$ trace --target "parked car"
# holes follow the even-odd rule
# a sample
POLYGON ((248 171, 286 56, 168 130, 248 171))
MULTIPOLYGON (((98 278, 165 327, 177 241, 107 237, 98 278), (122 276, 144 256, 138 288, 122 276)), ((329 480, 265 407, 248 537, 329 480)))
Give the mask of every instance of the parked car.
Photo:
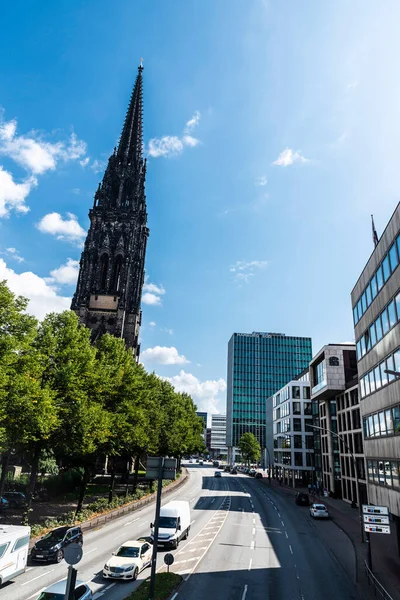
POLYGON ((263 478, 263 474, 260 472, 256 472, 255 477, 256 478, 261 479, 259 478, 263 478))
POLYGON ((214 476, 215 477, 220 477, 222 476, 221 471, 215 471, 214 476))
POLYGON ((256 470, 254 469, 250 469, 248 474, 253 477, 256 475, 256 470))
POLYGON ((199 465, 203 465, 204 463, 203 459, 202 461, 201 459, 199 462, 199 465))
POLYGON ((235 475, 239 473, 238 472, 236 468, 232 468, 230 471, 230 473, 235 475))
POLYGON ((83 536, 81 528, 75 526, 71 527, 66 526, 55 529, 51 531, 35 544, 31 551, 31 559, 35 561, 40 561, 47 562, 52 561, 61 562, 64 556, 64 550, 66 546, 72 543, 76 543, 83 544, 83 536))
POLYGON ((0 586, 25 572, 26 568, 29 549, 29 545, 31 528, 27 526, 1 525, 0 530, 0 586))
POLYGON ((230 472, 231 468, 228 464, 227 466, 225 466, 223 470, 225 471, 223 472, 230 472))
POLYGON ((3 496, 8 502, 10 507, 13 508, 24 508, 26 505, 26 498, 25 494, 21 492, 11 491, 9 492, 4 492, 3 496))
POLYGON ((1 497, 0 500, 0 512, 2 512, 7 509, 9 508, 9 503, 7 499, 3 497, 1 497))
MULTIPOLYGON (((67 580, 66 579, 53 584, 41 592, 37 598, 37 600, 64 600, 65 596, 67 580)), ((92 598, 92 592, 88 585, 82 581, 77 580, 75 584, 74 596, 74 600, 88 600, 92 598)))
POLYGON ((310 515, 314 518, 329 518, 329 515, 326 506, 322 504, 319 503, 315 503, 311 505, 310 510, 310 515))
POLYGON ((303 493, 299 492, 296 495, 295 499, 295 503, 300 506, 309 506, 309 497, 307 493, 303 493))
POLYGON ((152 546, 147 542, 137 541, 128 541, 124 542, 105 564, 103 568, 103 578, 108 578, 128 580, 136 580, 138 575, 142 570, 151 565, 152 551, 152 546))

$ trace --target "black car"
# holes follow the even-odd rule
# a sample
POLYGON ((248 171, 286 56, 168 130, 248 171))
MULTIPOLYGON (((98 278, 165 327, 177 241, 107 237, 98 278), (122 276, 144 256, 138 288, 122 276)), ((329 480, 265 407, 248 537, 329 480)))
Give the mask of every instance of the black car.
POLYGON ((232 468, 230 471, 230 473, 235 475, 239 473, 238 472, 236 468, 232 468))
POLYGON ((26 499, 25 494, 21 492, 11 491, 9 492, 4 492, 3 497, 8 501, 10 508, 24 508, 26 505, 26 499))
POLYGON ((307 493, 300 493, 300 492, 296 494, 295 501, 297 505, 304 506, 309 506, 309 497, 307 493))
POLYGON ((261 479, 259 478, 263 478, 263 474, 260 472, 256 472, 255 477, 256 478, 261 479))
POLYGON ((47 562, 54 561, 59 562, 63 559, 65 547, 71 543, 76 543, 83 544, 83 536, 81 528, 73 526, 73 527, 64 526, 53 530, 47 534, 39 541, 35 544, 31 551, 31 559, 35 561, 42 561, 47 562))

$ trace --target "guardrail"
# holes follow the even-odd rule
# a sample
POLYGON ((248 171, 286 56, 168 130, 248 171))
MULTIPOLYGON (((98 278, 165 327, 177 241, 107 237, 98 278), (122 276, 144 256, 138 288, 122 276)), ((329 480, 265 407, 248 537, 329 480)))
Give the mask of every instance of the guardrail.
POLYGON ((375 597, 379 594, 382 599, 386 600, 393 600, 392 596, 389 594, 383 586, 377 579, 369 568, 366 561, 364 561, 365 570, 366 578, 367 576, 368 585, 373 585, 375 597))

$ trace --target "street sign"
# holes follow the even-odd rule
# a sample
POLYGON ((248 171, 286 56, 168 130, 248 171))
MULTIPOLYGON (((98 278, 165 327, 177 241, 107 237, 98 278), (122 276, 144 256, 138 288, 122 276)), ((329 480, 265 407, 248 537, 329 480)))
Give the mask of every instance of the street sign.
POLYGON ((64 557, 67 564, 72 565, 79 563, 82 557, 83 553, 82 546, 77 543, 71 543, 65 547, 64 552, 64 557))
POLYGON ((385 525, 389 525, 389 517, 385 515, 381 516, 372 516, 364 514, 363 517, 364 523, 368 523, 385 525))
POLYGON ((365 522, 364 527, 365 532, 369 533, 373 533, 390 534, 390 526, 382 525, 378 525, 366 524, 365 522))
POLYGON ((364 514, 379 515, 389 515, 388 507, 382 506, 366 505, 362 505, 363 511, 364 514))
POLYGON ((173 564, 174 560, 174 558, 173 554, 169 553, 167 553, 166 555, 165 553, 164 560, 165 564, 169 566, 173 564))
MULTIPOLYGON (((146 477, 150 479, 158 479, 159 475, 159 468, 161 457, 147 457, 146 473, 146 477)), ((164 458, 163 470, 162 475, 162 479, 172 480, 176 478, 176 472, 177 460, 173 458, 164 458)))

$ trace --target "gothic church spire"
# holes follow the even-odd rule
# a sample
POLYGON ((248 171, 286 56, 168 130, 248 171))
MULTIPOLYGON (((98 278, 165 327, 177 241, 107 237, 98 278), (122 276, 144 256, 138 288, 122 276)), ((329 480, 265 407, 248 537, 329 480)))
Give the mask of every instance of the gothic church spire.
POLYGON ((132 163, 136 168, 142 164, 143 160, 143 76, 142 78, 143 67, 141 62, 138 68, 138 73, 134 87, 132 92, 130 101, 117 151, 117 156, 119 160, 126 164, 132 163))

